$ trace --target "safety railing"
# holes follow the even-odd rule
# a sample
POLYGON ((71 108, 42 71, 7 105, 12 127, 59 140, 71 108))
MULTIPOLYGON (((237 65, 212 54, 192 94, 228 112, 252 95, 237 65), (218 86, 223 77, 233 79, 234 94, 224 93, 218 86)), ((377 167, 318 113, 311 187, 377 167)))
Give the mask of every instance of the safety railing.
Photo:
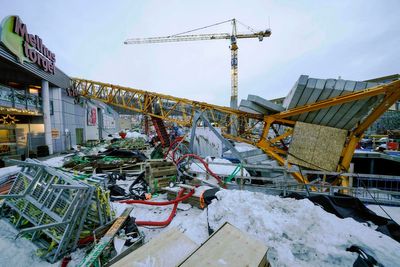
POLYGON ((38 95, 30 94, 23 90, 17 90, 0 84, 0 104, 3 106, 13 107, 15 108, 31 110, 40 112, 42 109, 42 99, 38 95))
MULTIPOLYGON (((287 195, 291 193, 295 193, 315 195, 317 194, 332 195, 336 193, 343 193, 358 198, 362 201, 368 203, 375 203, 400 206, 400 192, 399 188, 400 180, 400 176, 370 174, 350 173, 329 172, 309 170, 302 170, 302 175, 310 175, 314 177, 312 183, 306 184, 302 184, 295 181, 290 174, 291 173, 300 171, 295 168, 289 169, 279 166, 266 166, 251 164, 245 164, 239 165, 232 163, 209 162, 210 165, 240 167, 240 171, 234 177, 231 182, 226 183, 229 189, 241 189, 279 195, 287 195), (354 187, 333 186, 325 181, 331 177, 346 176, 350 178, 350 181, 355 181, 354 187), (263 177, 247 176, 243 175, 243 169, 250 169, 268 173, 269 171, 275 173, 275 177, 263 177)), ((188 171, 193 175, 204 174, 206 178, 210 177, 208 173, 201 171, 188 171)), ((215 174, 224 179, 232 175, 220 173, 216 170, 215 174)))

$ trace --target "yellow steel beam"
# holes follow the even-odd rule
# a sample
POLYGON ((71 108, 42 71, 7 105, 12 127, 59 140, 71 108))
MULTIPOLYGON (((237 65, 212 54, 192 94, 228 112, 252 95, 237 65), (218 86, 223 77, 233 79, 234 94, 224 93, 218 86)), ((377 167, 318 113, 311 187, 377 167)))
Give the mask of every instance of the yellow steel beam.
MULTIPOLYGON (((82 96, 105 102, 112 105, 166 120, 177 123, 181 125, 190 126, 196 110, 203 112, 212 122, 216 122, 220 125, 226 128, 230 127, 229 121, 233 126, 233 121, 236 121, 252 119, 258 121, 263 122, 263 115, 249 113, 226 107, 214 105, 202 102, 195 101, 147 91, 115 85, 76 78, 73 81, 73 86, 82 96), (232 121, 227 119, 232 117, 232 121)), ((248 127, 243 134, 249 135, 253 127, 248 127)))
POLYGON ((292 129, 290 130, 289 130, 283 134, 272 139, 269 141, 273 144, 276 143, 276 142, 281 140, 291 135, 292 135, 293 131, 292 129))

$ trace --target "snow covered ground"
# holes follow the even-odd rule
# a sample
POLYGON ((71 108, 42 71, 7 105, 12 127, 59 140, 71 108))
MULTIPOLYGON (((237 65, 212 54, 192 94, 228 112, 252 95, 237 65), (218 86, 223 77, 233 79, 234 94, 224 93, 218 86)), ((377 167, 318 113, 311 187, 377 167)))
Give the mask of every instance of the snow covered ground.
POLYGON ((0 220, 0 260, 1 266, 6 266, 13 267, 11 266, 22 267, 27 266, 32 267, 36 267, 59 266, 56 264, 51 264, 39 258, 36 254, 37 247, 33 243, 26 239, 22 238, 15 239, 18 231, 7 222, 3 220, 0 220))
MULTIPOLYGON (((355 253, 346 252, 346 248, 355 245, 359 246, 385 266, 398 266, 398 252, 400 248, 399 243, 367 226, 359 223, 350 218, 341 219, 332 214, 328 213, 308 200, 284 199, 259 193, 233 190, 233 191, 224 190, 218 193, 219 200, 215 201, 209 206, 208 219, 211 228, 215 230, 225 222, 229 222, 251 236, 263 242, 269 247, 268 258, 273 266, 351 266, 357 257, 355 253)), ((193 208, 184 211, 179 210, 171 225, 163 229, 153 229, 141 228, 146 235, 147 240, 172 227, 177 227, 199 245, 208 238, 207 217, 207 212, 193 208)), ((140 220, 164 220, 169 214, 171 207, 151 207, 140 205, 136 205, 131 215, 140 220)), ((117 212, 121 212, 127 204, 113 204, 117 212)))

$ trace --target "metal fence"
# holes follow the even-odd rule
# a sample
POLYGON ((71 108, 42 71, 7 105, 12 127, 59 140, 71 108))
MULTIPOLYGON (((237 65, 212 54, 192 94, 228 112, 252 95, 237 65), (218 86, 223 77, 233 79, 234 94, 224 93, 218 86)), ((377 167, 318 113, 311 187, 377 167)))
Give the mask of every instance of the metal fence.
MULTIPOLYGON (((302 170, 302 175, 312 175, 314 178, 313 182, 308 184, 300 184, 293 179, 290 174, 299 171, 294 169, 288 169, 284 167, 264 166, 249 164, 238 165, 231 163, 220 163, 210 162, 211 165, 230 166, 234 167, 240 166, 240 172, 236 175, 232 181, 227 183, 227 188, 232 189, 246 190, 266 193, 276 195, 287 195, 291 193, 296 193, 314 195, 318 194, 329 195, 333 195, 336 193, 343 193, 357 198, 366 203, 375 203, 400 206, 400 176, 396 176, 369 174, 328 172, 308 170, 302 170), (324 182, 327 177, 336 177, 343 176, 349 177, 350 182, 356 181, 353 187, 334 186, 328 183, 324 182), (276 173, 282 173, 275 177, 265 177, 243 176, 243 169, 257 169, 261 171, 265 171, 270 170, 276 173), (258 184, 253 183, 258 180, 258 184)), ((225 174, 215 173, 222 178, 229 177, 231 174, 225 174)), ((196 175, 205 172, 193 171, 189 172, 196 175)))

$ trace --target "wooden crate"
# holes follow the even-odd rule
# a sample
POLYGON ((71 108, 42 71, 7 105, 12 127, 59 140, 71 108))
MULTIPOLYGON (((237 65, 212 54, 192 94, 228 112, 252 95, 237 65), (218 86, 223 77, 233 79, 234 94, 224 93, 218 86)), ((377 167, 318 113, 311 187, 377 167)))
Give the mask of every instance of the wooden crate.
POLYGON ((228 223, 225 223, 224 225, 211 235, 205 243, 204 243, 182 262, 179 266, 185 267, 208 266, 225 266, 236 267, 251 266, 266 267, 270 266, 267 259, 267 254, 268 248, 261 242, 250 237, 235 227, 228 223))
POLYGON ((176 180, 177 172, 176 166, 171 162, 164 160, 146 160, 145 175, 145 179, 149 185, 153 193, 161 191, 165 187, 169 186, 169 183, 176 180))

